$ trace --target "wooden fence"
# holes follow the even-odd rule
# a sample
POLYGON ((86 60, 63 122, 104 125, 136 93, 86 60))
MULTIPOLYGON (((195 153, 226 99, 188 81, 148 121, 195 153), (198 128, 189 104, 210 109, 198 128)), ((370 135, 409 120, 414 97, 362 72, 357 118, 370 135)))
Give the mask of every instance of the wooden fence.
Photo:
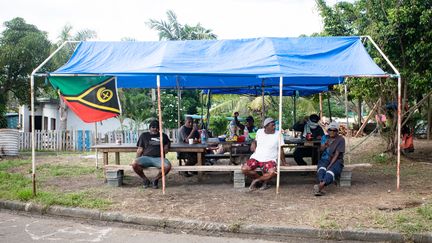
MULTIPOLYGON (((96 137, 94 132, 89 130, 78 130, 56 131, 45 131, 37 130, 35 132, 36 150, 63 151, 90 151, 91 146, 96 145, 96 137)), ((112 131, 103 135, 99 132, 97 138, 97 143, 114 143, 119 140, 123 143, 136 143, 140 134, 145 131, 112 131)), ((31 141, 31 132, 21 132, 20 135, 19 150, 31 150, 32 146, 31 141)), ((164 131, 174 143, 177 140, 177 129, 165 129, 164 131)))

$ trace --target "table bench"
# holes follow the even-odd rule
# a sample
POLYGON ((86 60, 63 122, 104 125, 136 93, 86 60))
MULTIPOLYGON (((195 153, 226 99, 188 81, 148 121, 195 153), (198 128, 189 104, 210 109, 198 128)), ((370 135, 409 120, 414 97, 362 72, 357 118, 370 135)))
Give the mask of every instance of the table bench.
MULTIPOLYGON (((175 172, 187 171, 206 172, 233 172, 233 180, 235 188, 241 188, 245 187, 245 177, 241 170, 241 165, 222 165, 206 166, 200 165, 202 166, 172 166, 170 173, 175 172)), ((131 165, 105 165, 104 167, 108 181, 107 182, 120 187, 123 177, 124 171, 133 171, 131 165)), ((363 167, 371 167, 372 165, 368 163, 362 164, 351 164, 345 165, 338 183, 341 186, 347 187, 351 186, 352 175, 352 171, 356 168, 363 167)), ((281 172, 316 172, 317 168, 315 165, 309 165, 307 166, 281 166, 280 169, 281 172)), ((145 171, 158 170, 157 168, 146 168, 145 171)))

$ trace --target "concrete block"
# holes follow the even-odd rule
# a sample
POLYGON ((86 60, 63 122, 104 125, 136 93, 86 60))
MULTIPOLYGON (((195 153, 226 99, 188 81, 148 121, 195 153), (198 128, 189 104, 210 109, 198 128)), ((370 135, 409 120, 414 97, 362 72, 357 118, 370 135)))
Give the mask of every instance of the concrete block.
POLYGON ((340 180, 339 185, 342 187, 350 187, 351 185, 351 180, 340 180))
POLYGON ((106 174, 107 184, 114 187, 120 187, 123 183, 124 171, 122 170, 108 170, 110 171, 106 171, 106 174))

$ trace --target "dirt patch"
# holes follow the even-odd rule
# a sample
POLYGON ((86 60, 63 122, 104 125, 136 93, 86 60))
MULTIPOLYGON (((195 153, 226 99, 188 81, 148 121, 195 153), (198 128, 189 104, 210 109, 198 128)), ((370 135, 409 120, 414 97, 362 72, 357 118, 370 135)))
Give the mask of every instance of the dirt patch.
MULTIPOLYGON (((269 190, 249 192, 245 189, 234 189, 231 173, 206 173, 200 181, 197 177, 186 178, 174 173, 167 177, 166 192, 164 196, 161 190, 143 189, 139 177, 127 171, 123 187, 108 187, 100 176, 92 174, 76 177, 55 177, 44 180, 41 188, 50 188, 66 192, 87 191, 98 197, 108 199, 114 202, 109 209, 135 215, 158 216, 174 218, 184 218, 227 223, 232 225, 247 224, 262 224, 292 226, 308 226, 322 228, 346 228, 350 229, 367 228, 385 228, 385 222, 380 221, 382 216, 432 203, 432 187, 429 182, 432 171, 432 165, 427 162, 432 156, 422 159, 423 164, 404 156, 401 165, 401 189, 396 191, 396 161, 392 159, 375 161, 375 158, 386 148, 379 138, 371 138, 350 153, 350 163, 373 163, 373 168, 362 168, 354 170, 351 187, 330 186, 323 197, 313 197, 312 189, 316 179, 314 175, 303 176, 295 173, 282 173, 280 192, 277 196, 274 183, 269 190)), ((94 159, 85 158, 77 156, 49 156, 37 158, 40 163, 55 163, 94 166, 94 159)), ((416 151, 432 155, 432 143, 423 140, 415 141, 416 151)), ((362 138, 350 140, 351 147, 361 142, 362 138)), ((122 163, 128 164, 130 157, 121 157, 122 163)), ((29 168, 20 168, 24 173, 29 168)))

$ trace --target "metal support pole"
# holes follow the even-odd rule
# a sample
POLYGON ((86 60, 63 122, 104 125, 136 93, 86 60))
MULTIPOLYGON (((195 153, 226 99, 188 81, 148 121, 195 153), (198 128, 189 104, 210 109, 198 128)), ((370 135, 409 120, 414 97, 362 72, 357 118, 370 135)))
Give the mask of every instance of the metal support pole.
POLYGON ((181 92, 179 84, 179 78, 177 75, 176 79, 177 89, 177 93, 178 109, 177 115, 178 117, 178 126, 180 129, 181 125, 181 92))
POLYGON ((431 125, 432 119, 432 113, 430 101, 431 100, 430 97, 431 97, 429 94, 428 98, 428 102, 427 100, 428 105, 427 108, 428 110, 427 115, 428 119, 427 132, 427 140, 430 140, 431 138, 431 131, 432 123, 431 125))
POLYGON ((323 106, 322 93, 319 93, 319 103, 320 115, 320 119, 324 118, 323 117, 323 106))
POLYGON ((32 131, 31 135, 32 145, 32 182, 33 196, 36 196, 36 170, 35 151, 36 142, 35 139, 35 129, 34 108, 34 101, 35 97, 34 84, 34 75, 35 77, 37 71, 41 68, 58 52, 68 43, 77 43, 77 41, 66 41, 61 45, 46 59, 35 69, 33 71, 31 74, 30 81, 31 91, 30 89, 31 97, 31 123, 32 131))
POLYGON ((279 125, 278 130, 279 128, 278 135, 278 140, 279 138, 278 145, 278 150, 277 169, 277 177, 276 194, 279 194, 280 176, 280 168, 282 152, 281 144, 282 134, 282 106, 283 98, 282 100, 283 94, 282 95, 283 85, 283 78, 281 75, 280 79, 279 88, 280 89, 279 96, 279 116, 278 121, 279 119, 279 125))
POLYGON ((398 80, 398 114, 397 135, 397 185, 397 190, 401 189, 400 188, 400 158, 401 130, 401 111, 402 107, 401 102, 401 92, 402 94, 401 87, 401 77, 399 72, 383 52, 373 40, 370 36, 363 36, 361 37, 366 37, 373 45, 394 71, 398 80))
POLYGON ((264 79, 262 79, 262 87, 261 85, 262 89, 262 107, 261 118, 262 122, 264 121, 265 117, 265 95, 264 97, 265 93, 264 84, 264 79))
POLYGON ((328 93, 327 102, 328 100, 328 108, 329 114, 330 122, 332 122, 332 115, 331 110, 330 97, 330 93, 328 93))
POLYGON ((399 75, 398 80, 398 103, 397 120, 398 124, 397 129, 397 190, 401 189, 400 188, 400 155, 401 135, 401 116, 402 112, 401 97, 401 78, 399 75))
POLYGON ((165 171, 164 164, 165 166, 164 160, 165 152, 164 154, 163 134, 162 128, 163 130, 162 121, 161 100, 160 81, 160 75, 157 75, 157 92, 158 112, 159 128, 160 148, 161 170, 162 176, 162 191, 164 195, 165 193, 165 171))
POLYGON ((349 165, 351 163, 350 142, 350 133, 348 132, 349 130, 349 124, 348 109, 348 105, 347 90, 347 86, 345 83, 344 87, 345 99, 345 106, 346 122, 347 140, 348 140, 347 143, 348 162, 349 165))

